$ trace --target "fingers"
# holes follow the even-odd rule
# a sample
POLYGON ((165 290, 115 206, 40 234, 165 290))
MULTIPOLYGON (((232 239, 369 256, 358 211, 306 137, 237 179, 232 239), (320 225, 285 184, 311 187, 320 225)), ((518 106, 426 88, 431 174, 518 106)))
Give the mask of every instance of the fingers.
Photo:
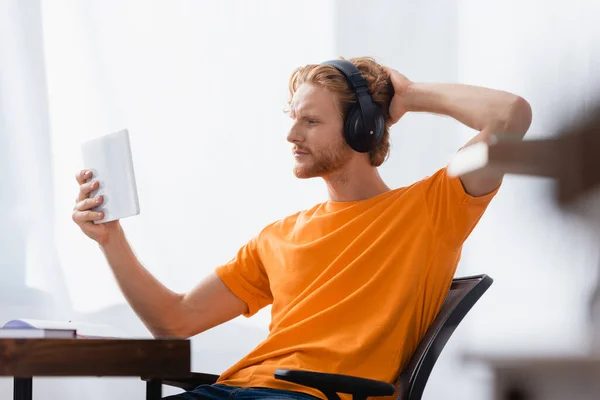
MULTIPOLYGON (((388 78, 390 81, 392 85, 395 94, 399 85, 400 84, 398 75, 400 75, 399 72, 391 68, 384 66, 383 67, 384 71, 388 74, 388 78)), ((396 121, 392 121, 392 123, 398 122, 396 121)))
POLYGON ((102 204, 103 200, 103 196, 97 196, 93 198, 87 198, 77 203, 74 209, 78 211, 86 211, 98 206, 98 205, 102 204))
POLYGON ((75 174, 75 178, 80 186, 80 191, 77 196, 75 202, 78 203, 89 196, 86 195, 91 191, 90 187, 85 185, 92 177, 92 171, 84 169, 75 174))
POLYGON ((89 181, 91 182, 84 183, 80 186, 80 190, 77 198, 76 201, 78 203, 89 197, 90 192, 91 192, 99 187, 99 185, 98 181, 89 181))
POLYGON ((94 211, 91 209, 103 203, 103 196, 97 196, 93 198, 86 198, 78 202, 74 208, 72 216, 73 221, 80 225, 89 221, 98 220, 104 218, 104 212, 98 212, 94 211))
POLYGON ((385 67, 386 72, 388 72, 391 81, 394 86, 401 85, 403 80, 403 76, 397 71, 393 69, 385 67))
POLYGON ((78 172, 75 176, 80 188, 79 193, 76 199, 76 204, 73 211, 72 216, 73 221, 79 225, 81 225, 87 222, 96 220, 100 220, 105 217, 103 212, 96 212, 91 209, 103 203, 103 196, 96 196, 90 199, 89 195, 91 192, 99 187, 98 181, 91 181, 92 175, 92 171, 84 169, 78 172))
POLYGON ((384 71, 389 75, 389 78, 394 86, 398 85, 401 86, 407 79, 405 76, 398 71, 389 67, 383 66, 384 71))
POLYGON ((389 67, 383 66, 382 65, 383 70, 387 73, 390 79, 391 80, 395 74, 395 73, 399 73, 399 72, 389 67))
POLYGON ((81 184, 86 183, 87 180, 92 177, 92 172, 89 170, 84 170, 86 169, 79 171, 75 176, 77 181, 79 185, 83 185, 81 184))
POLYGON ((101 219, 105 216, 103 212, 87 211, 80 211, 74 210, 72 216, 73 221, 79 225, 81 225, 87 222, 101 219))

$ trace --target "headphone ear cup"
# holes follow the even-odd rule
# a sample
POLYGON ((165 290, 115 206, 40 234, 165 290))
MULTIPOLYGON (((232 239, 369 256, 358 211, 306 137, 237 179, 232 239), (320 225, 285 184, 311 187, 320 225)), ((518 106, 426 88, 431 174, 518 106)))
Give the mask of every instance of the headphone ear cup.
POLYGON ((375 134, 376 138, 375 143, 376 144, 380 143, 382 141, 385 129, 385 121, 382 111, 381 113, 381 109, 378 105, 378 111, 375 115, 374 119, 375 123, 375 134))
POLYGON ((362 115, 360 108, 355 106, 350 109, 344 123, 344 135, 347 142, 353 150, 363 153, 369 151, 369 143, 365 143, 365 136, 360 132, 364 132, 364 125, 362 115))
POLYGON ((378 109, 374 116, 375 126, 375 132, 371 135, 366 131, 361 111, 359 107, 356 106, 351 108, 344 123, 344 134, 346 141, 350 146, 354 150, 361 153, 365 153, 371 151, 382 140, 385 126, 385 121, 382 113, 378 109))

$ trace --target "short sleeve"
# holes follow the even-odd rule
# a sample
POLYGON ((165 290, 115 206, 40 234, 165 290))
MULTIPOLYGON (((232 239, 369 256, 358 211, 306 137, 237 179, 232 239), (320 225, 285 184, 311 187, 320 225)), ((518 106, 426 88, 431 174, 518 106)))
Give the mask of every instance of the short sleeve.
POLYGON ((494 191, 482 196, 472 196, 467 193, 458 177, 450 177, 447 173, 446 168, 442 168, 432 175, 422 181, 427 209, 434 232, 444 243, 452 247, 460 247, 468 237, 482 216, 490 202, 497 193, 500 187, 499 185, 494 191))
POLYGON ((260 259, 258 248, 258 237, 254 237, 250 241, 240 248, 235 257, 225 264, 217 267, 215 271, 217 275, 232 292, 240 299, 247 304, 248 312, 243 314, 246 317, 250 317, 273 301, 268 278, 260 259))

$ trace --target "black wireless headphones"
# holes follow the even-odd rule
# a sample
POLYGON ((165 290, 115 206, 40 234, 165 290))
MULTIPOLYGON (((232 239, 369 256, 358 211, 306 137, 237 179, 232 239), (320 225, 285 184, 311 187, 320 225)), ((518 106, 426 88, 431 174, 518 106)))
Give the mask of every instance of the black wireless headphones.
POLYGON ((333 66, 343 74, 347 80, 350 86, 357 96, 357 103, 348 110, 344 123, 344 136, 347 142, 353 150, 362 153, 366 153, 374 149, 381 140, 384 132, 385 122, 381 108, 372 98, 368 90, 368 86, 366 80, 356 66, 350 62, 345 60, 331 60, 321 64, 333 66))

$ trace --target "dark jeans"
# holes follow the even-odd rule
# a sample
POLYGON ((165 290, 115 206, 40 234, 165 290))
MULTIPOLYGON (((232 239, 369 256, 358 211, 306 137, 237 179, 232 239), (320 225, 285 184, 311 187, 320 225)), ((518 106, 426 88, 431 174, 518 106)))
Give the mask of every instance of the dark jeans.
POLYGON ((203 385, 199 386, 194 390, 171 396, 167 396, 162 400, 256 400, 260 399, 277 400, 314 400, 319 398, 304 393, 267 388, 243 388, 218 384, 212 385, 203 385))

